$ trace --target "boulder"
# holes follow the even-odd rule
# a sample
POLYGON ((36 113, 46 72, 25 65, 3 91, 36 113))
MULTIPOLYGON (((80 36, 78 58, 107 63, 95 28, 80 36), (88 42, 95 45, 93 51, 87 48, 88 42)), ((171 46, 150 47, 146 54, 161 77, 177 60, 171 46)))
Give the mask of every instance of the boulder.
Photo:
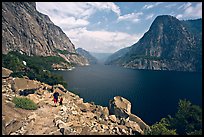
POLYGON ((117 121, 116 116, 114 115, 109 115, 109 118, 112 122, 116 123, 117 121))
POLYGON ((132 121, 128 121, 130 122, 126 122, 125 126, 132 129, 133 133, 136 134, 144 134, 144 132, 143 131, 137 123, 132 121))
POLYGON ((131 114, 131 103, 126 99, 122 97, 118 96, 117 96, 112 100, 110 100, 109 105, 109 110, 110 114, 112 114, 117 115, 115 116, 119 118, 123 117, 126 118, 130 115, 128 114, 131 114))
POLYGON ((57 92, 61 95, 62 95, 66 94, 58 88, 55 88, 53 93, 56 92, 57 92))
POLYGON ((81 111, 83 112, 92 111, 96 108, 95 105, 89 104, 91 103, 80 103, 82 104, 77 104, 81 111))
POLYGON ((129 120, 132 121, 136 122, 140 127, 142 131, 149 130, 150 128, 147 124, 140 119, 140 118, 133 114, 130 114, 129 116, 129 120))
POLYGON ((107 107, 98 106, 96 110, 97 113, 98 111, 99 116, 104 119, 106 119, 109 115, 109 111, 107 107))
POLYGON ((13 80, 12 87, 14 91, 18 93, 18 92, 22 91, 26 92, 27 90, 27 92, 34 91, 40 88, 40 82, 36 81, 23 78, 13 78, 13 80))
POLYGON ((14 72, 6 68, 2 67, 2 78, 8 78, 9 77, 11 73, 12 73, 14 72))
POLYGON ((67 91, 64 87, 63 85, 59 84, 55 85, 54 84, 54 88, 57 88, 63 92, 66 93, 67 91))
POLYGON ((44 94, 44 90, 41 88, 37 90, 36 89, 36 93, 39 95, 43 95, 44 94))

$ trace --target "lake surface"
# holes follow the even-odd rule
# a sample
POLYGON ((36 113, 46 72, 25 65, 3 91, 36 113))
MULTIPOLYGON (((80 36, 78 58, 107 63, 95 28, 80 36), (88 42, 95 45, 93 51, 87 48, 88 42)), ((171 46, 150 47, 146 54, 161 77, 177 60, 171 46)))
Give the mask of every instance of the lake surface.
POLYGON ((115 96, 121 96, 129 100, 132 105, 131 110, 133 114, 135 114, 148 124, 150 125, 161 119, 169 114, 173 116, 177 109, 179 99, 185 99, 189 100, 194 104, 201 106, 202 102, 202 73, 186 72, 153 71, 149 70, 136 70, 130 69, 114 66, 109 66, 100 64, 98 65, 94 65, 83 67, 78 67, 73 70, 69 71, 54 71, 62 76, 67 82, 68 86, 68 90, 78 92, 80 97, 84 98, 84 102, 93 102, 98 105, 108 106, 110 98, 111 100, 115 96))

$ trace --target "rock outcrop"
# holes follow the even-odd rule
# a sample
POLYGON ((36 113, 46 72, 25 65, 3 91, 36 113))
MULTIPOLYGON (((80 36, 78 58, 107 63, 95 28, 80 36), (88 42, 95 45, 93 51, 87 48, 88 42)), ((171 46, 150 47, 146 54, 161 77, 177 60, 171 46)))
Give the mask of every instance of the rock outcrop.
POLYGON ((130 115, 128 114, 131 114, 131 103, 126 99, 122 97, 118 96, 114 97, 114 99, 110 101, 109 105, 109 109, 111 114, 114 114, 118 117, 122 117, 126 118, 130 115))
MULTIPOLYGON (((129 126, 133 128, 133 131, 136 131, 140 133, 141 134, 143 134, 145 130, 149 130, 149 126, 138 117, 135 115, 131 113, 131 103, 126 99, 122 97, 118 96, 117 96, 112 100, 110 100, 109 107, 110 114, 114 114, 117 118, 122 119, 124 120, 124 124, 125 123, 129 126), (132 121, 129 123, 127 123, 127 121, 132 121), (137 125, 137 128, 134 126, 137 125)), ((114 119, 113 117, 112 119, 114 119)))
POLYGON ((144 130, 148 130, 148 126, 138 117, 131 113, 131 103, 123 97, 116 96, 111 103, 111 108, 109 111, 108 107, 104 107, 99 105, 95 105, 94 103, 84 102, 83 98, 81 98, 77 95, 70 92, 61 85, 60 84, 52 86, 46 84, 41 82, 31 81, 27 78, 17 78, 10 77, 6 78, 2 78, 2 101, 3 105, 2 118, 2 130, 3 134, 8 135, 127 135, 144 134, 144 130), (12 101, 13 97, 20 97, 23 96, 32 100, 37 104, 38 108, 37 110, 25 110, 20 108, 16 108, 12 101), (55 107, 52 94, 53 90, 57 90, 63 98, 63 104, 55 107), (17 90, 28 91, 28 88, 35 92, 27 94, 19 94, 22 92, 15 92, 12 87, 16 87, 17 90), (124 117, 123 113, 129 115, 126 117, 124 117))
POLYGON ((82 56, 83 56, 88 60, 89 64, 97 64, 97 59, 94 57, 87 51, 81 48, 77 48, 76 51, 76 52, 82 56))
POLYGON ((143 69, 158 70, 164 70, 187 71, 195 71, 202 72, 202 19, 193 20, 185 21, 181 21, 174 17, 169 15, 162 15, 157 17, 156 17, 149 29, 139 41, 130 47, 122 49, 109 57, 105 64, 109 64, 123 66, 129 68, 143 69))
POLYGON ((6 78, 9 77, 11 73, 12 73, 14 72, 10 70, 3 67, 2 68, 2 78, 6 78))
POLYGON ((87 64, 87 60, 80 55, 76 54, 75 47, 73 44, 63 31, 50 20, 48 16, 41 13, 36 10, 36 3, 32 2, 2 2, 2 54, 6 54, 10 51, 17 51, 24 54, 31 56, 35 55, 40 56, 61 56, 59 55, 62 51, 64 54, 64 58, 66 58, 68 62, 75 63, 78 65, 83 65, 87 64))

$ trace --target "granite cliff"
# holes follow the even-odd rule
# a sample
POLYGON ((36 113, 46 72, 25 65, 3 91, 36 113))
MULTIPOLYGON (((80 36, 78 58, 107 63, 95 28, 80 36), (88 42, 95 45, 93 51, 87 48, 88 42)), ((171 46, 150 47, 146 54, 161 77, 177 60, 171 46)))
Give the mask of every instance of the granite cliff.
POLYGON ((81 48, 77 48, 76 51, 79 55, 83 56, 88 60, 89 64, 97 64, 97 59, 93 56, 87 51, 81 48))
POLYGON ((113 54, 105 63, 108 64, 123 66, 129 68, 143 69, 160 70, 164 70, 187 71, 202 71, 202 19, 193 20, 181 21, 174 17, 169 15, 162 15, 157 17, 156 17, 149 29, 138 42, 133 45, 127 49, 127 48, 121 50, 113 54))
POLYGON ((78 65, 84 65, 88 64, 87 59, 76 53, 75 47, 73 44, 63 31, 50 20, 48 16, 41 13, 36 10, 36 3, 32 2, 2 2, 2 54, 6 54, 10 51, 17 51, 24 54, 31 56, 35 55, 40 56, 59 56, 63 58, 68 62, 78 65))

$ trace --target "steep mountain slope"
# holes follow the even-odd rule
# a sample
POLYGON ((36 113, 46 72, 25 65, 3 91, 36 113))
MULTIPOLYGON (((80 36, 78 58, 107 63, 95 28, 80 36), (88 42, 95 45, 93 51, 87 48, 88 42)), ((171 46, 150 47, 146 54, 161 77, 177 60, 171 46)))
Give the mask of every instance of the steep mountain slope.
POLYGON ((153 22, 150 28, 138 42, 130 47, 129 52, 122 54, 119 58, 112 60, 111 59, 105 64, 113 64, 122 66, 130 68, 142 69, 165 70, 188 71, 202 71, 202 29, 200 28, 202 21, 201 19, 196 21, 196 24, 193 23, 193 21, 180 21, 172 16, 167 15, 163 15, 157 17, 153 22))
POLYGON ((83 56, 87 59, 90 64, 96 64, 97 63, 97 59, 94 57, 87 51, 81 48, 77 48, 76 51, 79 55, 83 56))
POLYGON ((50 20, 48 16, 41 13, 36 10, 36 4, 33 2, 2 2, 2 50, 3 54, 6 54, 10 51, 17 51, 30 56, 34 55, 41 56, 60 56, 69 62, 74 63, 81 65, 87 64, 87 60, 80 55, 76 54, 75 47, 73 44, 63 31, 50 20), (65 54, 61 54, 62 51, 65 54))
POLYGON ((121 49, 116 52, 108 57, 106 61, 105 60, 105 64, 109 64, 114 61, 121 57, 130 51, 130 47, 126 47, 126 48, 121 49))

